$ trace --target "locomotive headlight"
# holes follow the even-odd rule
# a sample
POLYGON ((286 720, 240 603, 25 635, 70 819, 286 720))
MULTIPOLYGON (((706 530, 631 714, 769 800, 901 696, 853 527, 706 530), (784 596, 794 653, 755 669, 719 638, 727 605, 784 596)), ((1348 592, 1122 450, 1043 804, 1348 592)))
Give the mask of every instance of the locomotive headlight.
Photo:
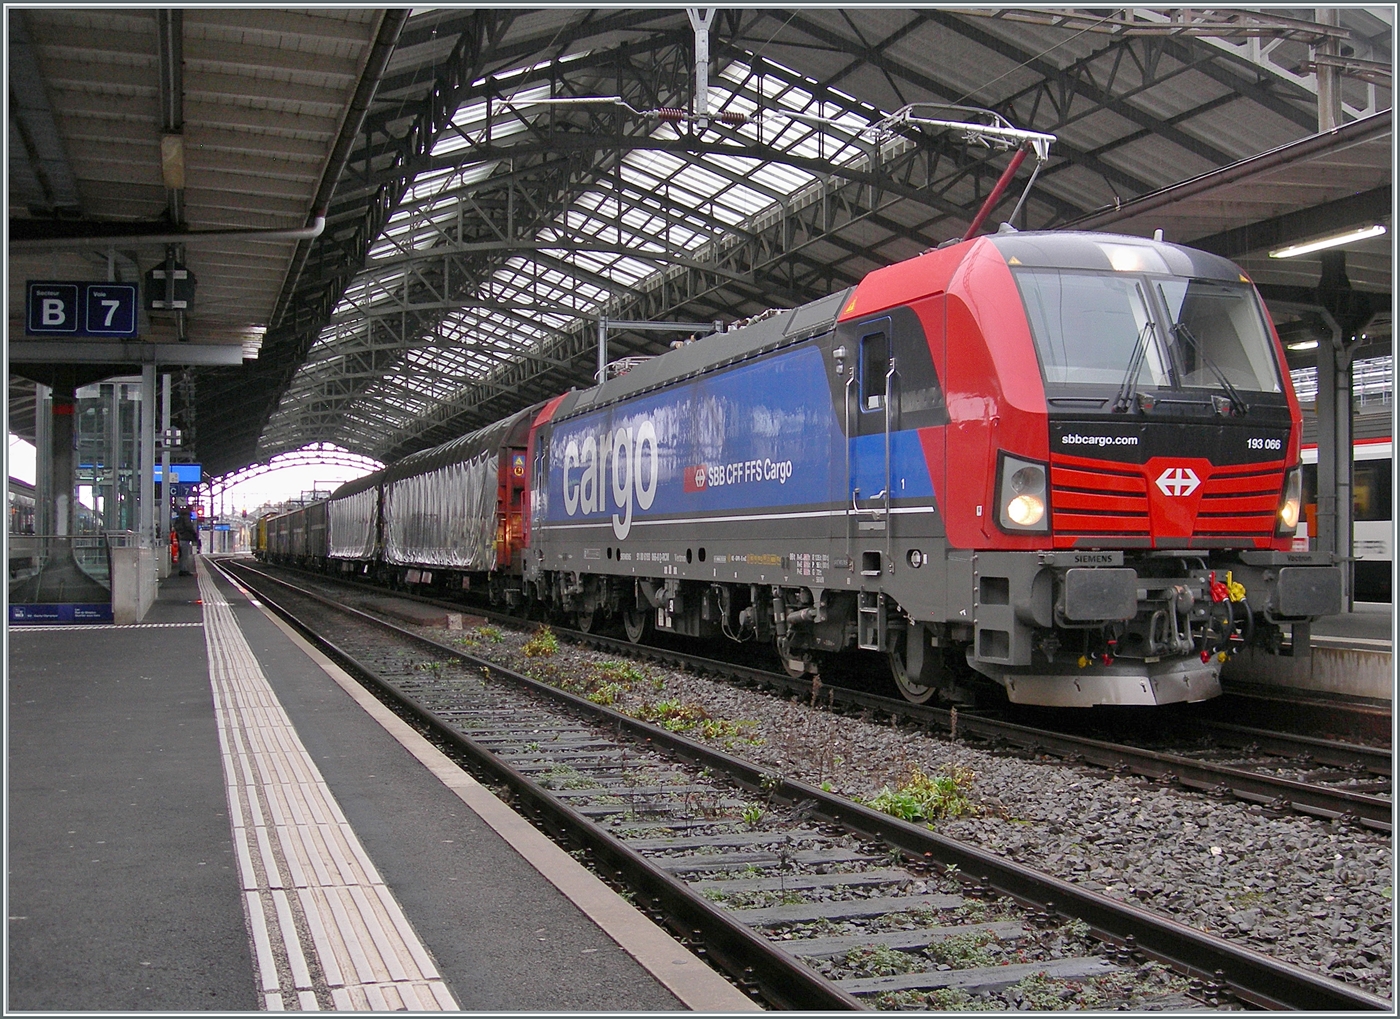
POLYGON ((1033 526, 1041 520, 1044 514, 1044 503, 1039 497, 1028 495, 1021 495, 1012 499, 1007 505, 1007 516, 1016 524, 1020 526, 1033 526))
POLYGON ((1048 529, 1046 478, 1045 465, 1002 453, 998 467, 999 524, 1005 531, 1045 533, 1048 529))
POLYGON ((1281 535, 1293 533, 1298 525, 1301 509, 1302 482, 1301 469, 1296 467, 1289 471, 1285 479, 1282 497, 1277 516, 1278 524, 1275 532, 1281 535))

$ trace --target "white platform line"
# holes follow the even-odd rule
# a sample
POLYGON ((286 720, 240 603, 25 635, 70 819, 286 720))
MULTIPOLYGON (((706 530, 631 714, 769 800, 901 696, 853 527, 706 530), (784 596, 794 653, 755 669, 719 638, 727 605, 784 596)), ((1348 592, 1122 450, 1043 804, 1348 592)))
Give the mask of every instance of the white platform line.
POLYGON ((261 991, 267 1010, 314 1010, 328 1004, 339 1010, 458 1010, 458 1005, 356 836, 265 677, 228 604, 204 569, 199 576, 210 672, 232 830, 261 991))
POLYGON ((316 953, 322 968, 322 973, 326 983, 333 989, 343 987, 345 982, 336 958, 333 946, 322 923, 322 915, 315 900, 315 893, 308 888, 298 890, 298 897, 302 905, 303 913, 307 920, 316 953))
POLYGON ((290 966, 297 990, 311 990, 313 986, 311 978, 300 943, 291 909, 290 902, 284 890, 277 889, 272 892, 284 944, 288 952, 290 966))
POLYGON ((264 992, 275 992, 279 989, 277 970, 265 921, 265 917, 259 892, 255 889, 244 893, 249 916, 254 950, 258 965, 261 987, 264 992))
POLYGON ((422 1011, 423 1009, 418 995, 413 984, 406 982, 395 986, 395 989, 402 999, 404 1008, 409 1011, 422 1011))

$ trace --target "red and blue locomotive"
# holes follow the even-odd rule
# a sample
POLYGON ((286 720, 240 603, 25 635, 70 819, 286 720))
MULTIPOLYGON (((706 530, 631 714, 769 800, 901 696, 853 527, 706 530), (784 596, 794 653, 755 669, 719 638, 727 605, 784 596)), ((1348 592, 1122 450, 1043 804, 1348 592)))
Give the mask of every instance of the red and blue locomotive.
POLYGON ((1291 550, 1300 504, 1300 414, 1277 338, 1253 285, 1229 260, 1179 246, 1110 234, 1004 232, 944 247, 872 273, 854 288, 687 343, 586 391, 573 391, 341 489, 329 503, 324 561, 442 590, 480 589, 505 602, 541 602, 589 627, 617 620, 636 641, 652 630, 771 643, 792 672, 818 672, 856 650, 886 654, 903 696, 964 698, 981 679, 999 685, 1014 702, 1060 705, 1149 704, 1202 700, 1218 694, 1221 662, 1247 643, 1278 652, 1285 628, 1302 654, 1310 620, 1340 610, 1341 572, 1328 555, 1291 550))

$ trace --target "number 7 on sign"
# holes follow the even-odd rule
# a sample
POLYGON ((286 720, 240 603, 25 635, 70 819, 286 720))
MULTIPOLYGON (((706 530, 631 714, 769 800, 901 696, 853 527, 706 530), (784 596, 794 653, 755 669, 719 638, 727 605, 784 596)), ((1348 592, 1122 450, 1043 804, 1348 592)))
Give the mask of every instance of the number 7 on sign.
POLYGON ((134 336, 137 331, 136 311, 137 297, 136 287, 128 284, 89 284, 85 285, 87 316, 85 332, 89 335, 104 336, 134 336))

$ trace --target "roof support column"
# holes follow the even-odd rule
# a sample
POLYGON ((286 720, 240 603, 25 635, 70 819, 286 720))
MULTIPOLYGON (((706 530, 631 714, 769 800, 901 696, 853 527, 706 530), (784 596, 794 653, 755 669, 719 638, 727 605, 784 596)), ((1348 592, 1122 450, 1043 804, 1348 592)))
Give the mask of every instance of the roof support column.
POLYGON ((50 535, 56 533, 53 515, 54 502, 53 493, 53 410, 52 389, 47 385, 35 383, 35 436, 36 460, 35 483, 35 519, 34 530, 36 535, 50 535))
MULTIPOLYGON (((1318 133, 1328 132, 1342 123, 1342 99, 1340 77, 1340 68, 1333 64, 1315 62, 1318 103, 1318 133)), ((1340 11, 1335 8, 1317 8, 1315 16, 1317 23, 1335 27, 1340 27, 1340 11)), ((1315 52, 1322 55, 1339 56, 1339 47, 1336 37, 1328 35, 1315 48, 1315 52)))
POLYGON ((159 579, 163 579, 169 575, 172 557, 166 552, 168 533, 171 525, 173 492, 170 457, 172 431, 171 422, 171 391, 172 379, 170 373, 163 373, 161 380, 161 495, 157 511, 158 516, 155 528, 156 538, 156 559, 159 579))
POLYGON ((73 533, 74 461, 75 426, 74 421, 76 399, 74 387, 70 384, 55 386, 51 393, 51 417, 49 462, 51 471, 49 491, 52 502, 50 517, 53 527, 52 534, 62 537, 73 533))
MULTIPOLYGON (((183 11, 176 9, 157 10, 161 119, 161 173, 167 196, 167 217, 173 227, 184 226, 185 154, 183 131, 183 11)), ((165 308, 174 309, 177 340, 186 341, 186 311, 175 308, 175 268, 184 261, 184 245, 168 244, 165 251, 165 308)))
MULTIPOLYGON (((1352 395, 1353 376, 1351 350, 1342 342, 1338 330, 1331 343, 1319 347, 1317 411, 1318 426, 1317 533, 1320 548, 1346 558, 1352 555, 1352 395)), ((1343 598, 1346 611, 1351 611, 1353 603, 1352 563, 1342 562, 1343 582, 1343 598)))
MULTIPOLYGON (((1345 251, 1335 250, 1321 252, 1322 272, 1318 288, 1319 301, 1328 309, 1324 318, 1331 331, 1330 341, 1318 347, 1318 393, 1316 407, 1318 424, 1317 527, 1320 549, 1350 558, 1353 550, 1353 360, 1357 329, 1367 316, 1357 316, 1349 301, 1350 287, 1345 268, 1345 251)), ((1349 560, 1342 563, 1344 606, 1351 612, 1354 597, 1353 566, 1349 560)))
POLYGON ((136 464, 140 479, 138 491, 139 505, 138 513, 140 544, 154 549, 159 547, 155 532, 154 461, 156 405, 156 366, 152 361, 142 365, 140 416, 140 428, 136 464))

